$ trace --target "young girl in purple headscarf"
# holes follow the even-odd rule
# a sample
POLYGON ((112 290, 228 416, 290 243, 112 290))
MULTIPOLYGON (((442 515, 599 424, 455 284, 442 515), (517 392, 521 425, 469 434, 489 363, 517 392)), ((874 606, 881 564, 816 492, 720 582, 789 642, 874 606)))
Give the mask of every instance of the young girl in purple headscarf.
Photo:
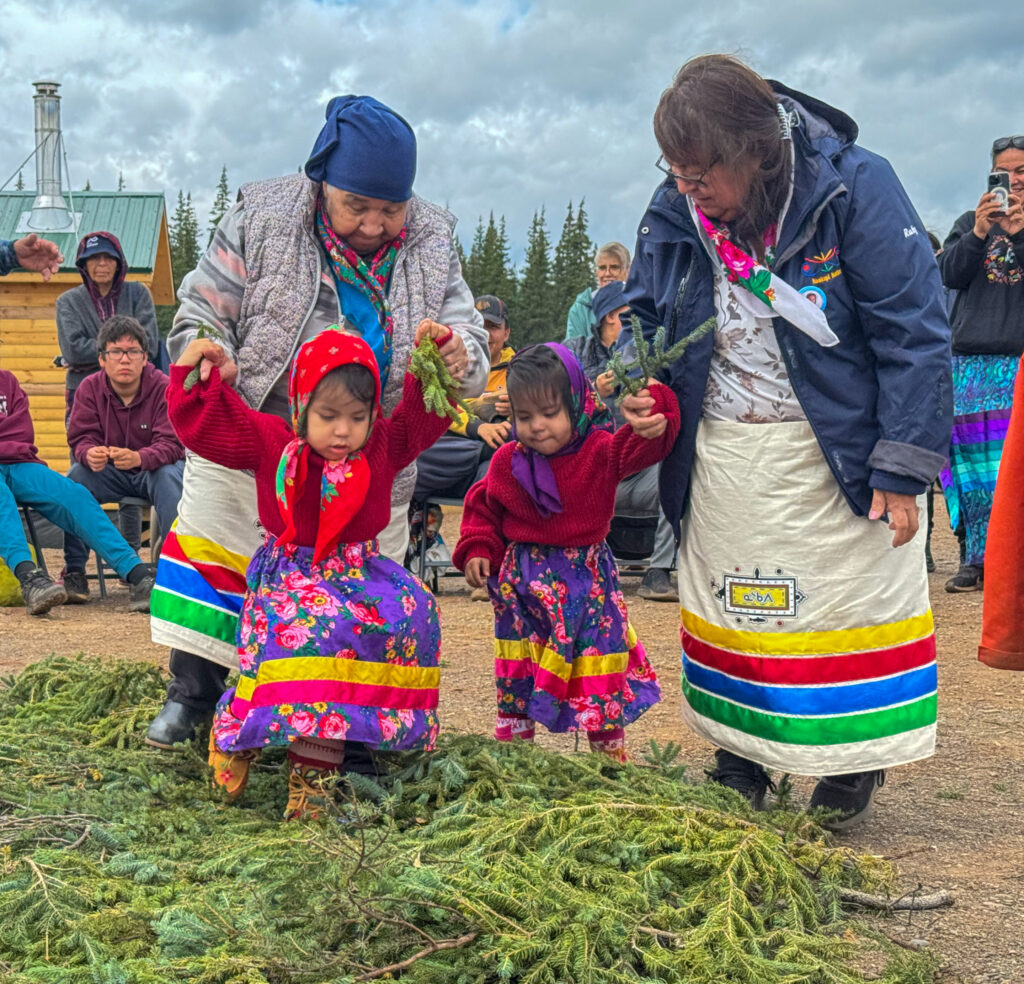
POLYGON ((612 434, 610 414, 586 378, 578 360, 560 343, 524 347, 511 361, 506 382, 513 416, 513 438, 495 453, 486 477, 471 488, 465 503, 460 539, 453 560, 473 587, 487 585, 495 612, 496 738, 532 740, 537 721, 553 732, 585 730, 592 748, 625 762, 625 728, 661 698, 656 676, 629 622, 614 560, 606 543, 619 481, 665 458, 679 430, 679 411, 673 392, 659 383, 649 384, 654 404, 643 428, 622 427, 612 434))

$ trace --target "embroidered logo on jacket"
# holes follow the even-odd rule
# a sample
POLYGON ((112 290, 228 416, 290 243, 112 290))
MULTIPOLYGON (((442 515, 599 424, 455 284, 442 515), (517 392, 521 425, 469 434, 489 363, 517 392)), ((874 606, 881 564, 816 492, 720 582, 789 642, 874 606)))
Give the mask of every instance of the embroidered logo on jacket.
POLYGON ((810 278, 812 284, 825 283, 841 275, 842 271, 840 267, 838 246, 834 246, 829 250, 810 257, 804 257, 801 271, 805 277, 810 278))

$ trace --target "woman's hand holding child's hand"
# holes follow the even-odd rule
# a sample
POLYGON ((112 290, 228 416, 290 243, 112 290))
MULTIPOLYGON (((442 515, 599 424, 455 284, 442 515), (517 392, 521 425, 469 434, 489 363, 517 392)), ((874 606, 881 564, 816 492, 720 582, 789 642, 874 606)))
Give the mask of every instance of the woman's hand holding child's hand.
POLYGON ((204 382, 208 380, 213 367, 216 366, 219 370, 222 381, 227 385, 232 385, 237 375, 237 367, 222 346, 208 338, 195 338, 186 348, 176 364, 182 366, 200 366, 200 379, 204 382))
POLYGON ((490 563, 488 558, 476 556, 469 559, 466 564, 465 577, 468 584, 473 588, 477 588, 484 587, 490 575, 490 563))
POLYGON ((652 380, 647 387, 634 395, 629 395, 624 398, 620 406, 626 421, 632 428, 637 435, 646 439, 656 439, 663 435, 668 425, 665 415, 661 413, 651 414, 655 401, 650 391, 651 387, 663 385, 652 380))

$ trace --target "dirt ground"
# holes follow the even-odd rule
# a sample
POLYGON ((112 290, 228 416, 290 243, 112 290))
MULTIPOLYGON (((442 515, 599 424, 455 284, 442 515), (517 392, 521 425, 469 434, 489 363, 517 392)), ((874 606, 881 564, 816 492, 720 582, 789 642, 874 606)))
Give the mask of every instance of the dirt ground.
MULTIPOLYGON (((1018 984, 1024 980, 1024 769, 1024 675, 989 670, 976 660, 982 601, 981 594, 948 595, 942 585, 956 568, 956 544, 944 524, 945 515, 937 515, 933 550, 938 567, 930 582, 938 636, 940 683, 940 725, 937 754, 927 761, 893 770, 877 795, 875 815, 842 841, 858 851, 898 860, 904 890, 946 888, 956 896, 953 908, 889 918, 877 924, 884 932, 909 945, 930 948, 944 955, 943 984, 1018 984)), ((0 674, 6 675, 53 652, 128 657, 163 664, 167 653, 150 642, 147 616, 127 614, 127 589, 115 584, 107 601, 57 609, 44 618, 28 618, 22 609, 0 609, 0 674)), ((489 734, 493 725, 493 681, 490 606, 471 602, 462 578, 443 578, 440 587, 444 640, 441 704, 442 720, 467 731, 489 734)), ((674 604, 647 602, 636 597, 637 577, 623 578, 632 619, 662 680, 664 700, 629 730, 631 749, 643 750, 651 739, 678 742, 696 780, 710 761, 711 747, 684 728, 680 718, 678 611, 674 604)), ((542 735, 540 740, 550 747, 572 749, 572 737, 542 735)), ((796 801, 806 803, 813 781, 795 780, 796 801)), ((445 520, 445 533, 453 539, 458 519, 454 515, 445 520)))

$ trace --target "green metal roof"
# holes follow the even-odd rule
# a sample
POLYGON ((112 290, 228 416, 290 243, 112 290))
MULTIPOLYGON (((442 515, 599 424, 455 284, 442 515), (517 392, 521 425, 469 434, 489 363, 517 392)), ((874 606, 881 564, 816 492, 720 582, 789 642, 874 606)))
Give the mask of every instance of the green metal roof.
MULTIPOLYGON (((163 193, 111 192, 85 191, 69 193, 64 191, 64 197, 70 211, 82 214, 77 233, 42 233, 43 237, 55 241, 66 259, 60 270, 70 272, 76 271, 74 263, 78 243, 82 235, 99 230, 109 231, 118 238, 123 248, 130 272, 138 273, 154 271, 162 217, 166 211, 163 193)), ((14 240, 25 234, 16 232, 23 213, 31 211, 35 191, 0 191, 0 239, 14 240)))

